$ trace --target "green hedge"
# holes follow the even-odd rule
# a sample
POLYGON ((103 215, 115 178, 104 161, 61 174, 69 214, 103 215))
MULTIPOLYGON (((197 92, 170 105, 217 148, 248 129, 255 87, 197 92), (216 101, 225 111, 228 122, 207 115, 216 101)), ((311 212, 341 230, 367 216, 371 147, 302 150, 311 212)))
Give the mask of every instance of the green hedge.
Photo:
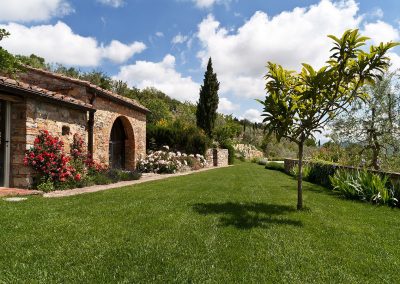
POLYGON ((154 150, 158 150, 163 146, 168 145, 171 149, 171 150, 184 152, 188 154, 200 154, 204 155, 210 144, 208 137, 204 133, 204 132, 195 126, 184 124, 177 121, 173 123, 166 125, 158 125, 148 124, 146 129, 147 141, 147 149, 154 150))

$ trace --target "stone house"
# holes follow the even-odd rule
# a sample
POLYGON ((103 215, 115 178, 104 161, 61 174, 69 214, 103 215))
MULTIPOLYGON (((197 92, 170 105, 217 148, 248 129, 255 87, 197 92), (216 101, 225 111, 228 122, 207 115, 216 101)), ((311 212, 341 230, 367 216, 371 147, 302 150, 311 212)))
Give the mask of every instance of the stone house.
POLYGON ((88 152, 93 154, 94 160, 104 163, 113 168, 135 169, 136 161, 146 155, 146 119, 147 109, 135 101, 100 88, 89 82, 38 69, 27 67, 26 71, 18 75, 16 80, 0 76, 0 186, 7 187, 29 187, 32 182, 32 174, 31 169, 23 165, 23 161, 25 150, 31 147, 40 130, 47 130, 53 135, 60 137, 64 142, 65 151, 69 153, 69 146, 73 140, 73 134, 78 133, 83 137, 86 143, 88 152))

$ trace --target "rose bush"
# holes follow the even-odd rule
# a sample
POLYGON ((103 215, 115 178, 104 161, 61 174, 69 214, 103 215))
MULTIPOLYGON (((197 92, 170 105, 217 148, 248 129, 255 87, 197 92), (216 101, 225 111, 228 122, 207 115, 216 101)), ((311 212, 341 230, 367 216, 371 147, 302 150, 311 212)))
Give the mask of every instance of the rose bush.
POLYGON ((35 138, 33 147, 26 151, 24 159, 24 165, 32 167, 39 175, 42 180, 50 180, 53 182, 65 182, 68 178, 73 177, 76 171, 69 163, 71 158, 63 153, 63 142, 58 137, 54 137, 46 130, 42 130, 37 138, 35 138))
POLYGON ((39 136, 34 141, 34 145, 26 153, 24 159, 24 164, 33 168, 37 174, 37 178, 36 188, 43 191, 62 190, 88 186, 99 184, 107 184, 124 180, 135 180, 141 178, 141 173, 134 171, 129 171, 118 169, 109 170, 106 165, 99 163, 92 158, 92 156, 86 153, 86 146, 82 137, 78 134, 74 134, 72 143, 70 145, 70 152, 68 156, 64 152, 64 143, 57 137, 52 136, 48 131, 45 130, 40 132, 39 136))

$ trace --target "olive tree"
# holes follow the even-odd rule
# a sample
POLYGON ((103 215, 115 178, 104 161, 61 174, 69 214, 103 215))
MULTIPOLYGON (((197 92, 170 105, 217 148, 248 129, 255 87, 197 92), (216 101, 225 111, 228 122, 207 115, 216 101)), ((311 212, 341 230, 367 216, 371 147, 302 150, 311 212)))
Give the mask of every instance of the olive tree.
POLYGON ((328 122, 349 106, 355 99, 368 97, 362 87, 367 84, 373 83, 375 78, 379 78, 389 65, 390 61, 386 54, 388 50, 399 44, 391 42, 371 47, 368 52, 363 49, 368 38, 360 35, 359 30, 346 30, 340 39, 331 35, 327 36, 334 41, 331 55, 323 67, 317 70, 308 64, 303 63, 300 73, 284 69, 281 65, 267 62, 268 73, 265 77, 267 94, 264 101, 258 101, 264 105, 263 113, 265 126, 269 133, 274 133, 278 139, 286 138, 298 144, 298 199, 297 206, 299 210, 303 208, 302 191, 302 182, 303 152, 305 141, 316 133, 322 131, 328 122))
POLYGON ((383 80, 376 80, 375 84, 367 87, 366 91, 370 96, 365 100, 357 100, 352 103, 348 111, 344 112, 333 120, 331 124, 332 133, 330 135, 333 140, 342 143, 354 143, 362 147, 360 154, 370 156, 370 162, 366 165, 379 171, 381 164, 381 160, 390 156, 398 156, 400 151, 399 147, 400 143, 400 85, 398 72, 391 72, 384 75, 383 80))

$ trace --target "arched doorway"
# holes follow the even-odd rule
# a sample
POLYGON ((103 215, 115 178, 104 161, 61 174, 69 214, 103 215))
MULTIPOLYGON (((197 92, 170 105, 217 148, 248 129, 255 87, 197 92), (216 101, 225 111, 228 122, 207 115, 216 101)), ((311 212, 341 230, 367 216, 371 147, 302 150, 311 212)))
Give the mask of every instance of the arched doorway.
POLYGON ((117 118, 114 122, 111 130, 109 144, 109 164, 111 168, 125 169, 125 143, 127 136, 125 132, 124 125, 121 118, 117 118))

